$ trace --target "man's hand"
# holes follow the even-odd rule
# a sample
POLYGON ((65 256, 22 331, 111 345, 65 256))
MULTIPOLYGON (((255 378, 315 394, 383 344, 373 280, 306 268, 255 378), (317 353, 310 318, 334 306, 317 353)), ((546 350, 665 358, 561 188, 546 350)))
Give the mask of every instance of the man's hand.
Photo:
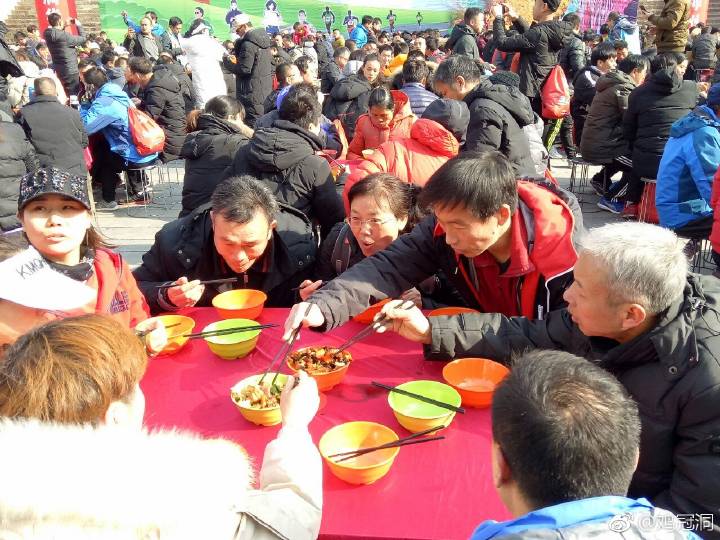
POLYGON ((295 329, 302 327, 315 327, 322 326, 325 322, 324 316, 318 307, 314 304, 303 302, 293 306, 284 326, 284 331, 283 340, 288 341, 295 329))
POLYGON ((400 297, 402 301, 409 301, 413 303, 416 307, 421 308, 422 306, 422 297, 420 293, 417 288, 412 288, 402 293, 400 297))
POLYGON ((307 428, 309 424, 315 416, 319 407, 319 395, 316 380, 310 377, 303 371, 299 371, 295 377, 293 376, 288 376, 287 381, 282 391, 280 399, 280 406, 283 425, 302 428, 307 428), (298 381, 297 387, 295 385, 296 376, 298 381))
POLYGON ((507 3, 502 3, 503 7, 507 9, 507 14, 509 18, 513 21, 514 21, 519 18, 519 15, 512 5, 513 4, 507 3))
POLYGON ((497 4, 493 6, 492 11, 493 15, 496 17, 502 18, 503 16, 503 8, 501 4, 497 4))
POLYGON ((170 287, 167 292, 168 300, 174 305, 179 308, 192 307, 200 300, 205 290, 205 286, 201 284, 199 280, 188 281, 184 276, 173 282, 174 287, 170 287))
POLYGON ((649 12, 645 6, 641 4, 640 6, 639 4, 639 8, 642 13, 647 15, 649 12))
POLYGON ((121 13, 121 15, 125 20, 128 16, 128 12, 126 10, 122 10, 121 13))
POLYGON ((417 307, 413 306, 408 308, 403 300, 394 300, 384 305, 380 313, 375 318, 376 321, 384 314, 388 323, 385 324, 377 322, 373 323, 373 327, 378 333, 382 333, 389 329, 391 329, 402 336, 411 341, 427 344, 432 342, 431 330, 429 321, 417 307))
POLYGON ((304 280, 300 285, 299 294, 302 300, 304 301, 315 291, 323 285, 323 280, 318 280, 314 282, 310 280, 304 280))

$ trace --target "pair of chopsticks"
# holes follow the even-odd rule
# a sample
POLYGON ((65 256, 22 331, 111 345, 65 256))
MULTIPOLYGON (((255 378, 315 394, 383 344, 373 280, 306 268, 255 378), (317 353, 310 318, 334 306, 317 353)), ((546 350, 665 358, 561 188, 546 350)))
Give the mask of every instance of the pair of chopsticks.
MULTIPOLYGON (((201 285, 220 284, 231 283, 235 283, 239 281, 239 278, 235 277, 231 278, 218 279, 201 281, 198 283, 201 285)), ((168 283, 155 286, 159 289, 164 289, 178 286, 182 286, 174 283, 168 283)))
POLYGON ((422 437, 433 432, 440 430, 447 426, 439 425, 400 439, 396 441, 373 447, 363 448, 352 451, 342 452, 327 456, 328 458, 341 457, 341 459, 333 460, 336 464, 351 459, 376 451, 391 448, 406 446, 440 440, 444 439, 444 436, 439 436, 420 439, 422 437))
MULTIPOLYGON (((297 287, 292 288, 289 290, 295 291, 299 291, 305 288, 306 287, 299 286, 297 287)), ((328 283, 327 281, 322 281, 319 287, 321 287, 328 283)))
MULTIPOLYGON (((376 321, 372 323, 342 344, 336 351, 338 353, 346 349, 371 334, 375 332, 378 327, 384 325, 389 322, 387 316, 383 313, 376 321)), ((410 300, 404 302, 395 309, 404 310, 412 308, 415 304, 410 300)))
POLYGON ((402 389, 384 384, 376 381, 371 381, 372 385, 389 391, 398 393, 415 399, 421 401, 441 407, 455 412, 462 413, 466 412, 463 407, 459 407, 418 394, 402 389))
POLYGON ((195 339, 228 335, 241 332, 260 330, 280 326, 277 324, 270 323, 266 324, 262 324, 243 327, 228 328, 226 329, 211 330, 203 332, 191 334, 187 334, 180 336, 172 336, 175 337, 184 337, 190 339, 195 339))
MULTIPOLYGON (((283 343, 280 348, 271 361, 268 367, 260 379, 257 384, 261 385, 267 375, 275 366, 276 362, 284 360, 290 352, 299 335, 300 329, 302 325, 300 325, 294 329, 288 341, 283 343)), ((302 318, 307 317, 313 304, 309 304, 302 318)), ((278 370, 272 380, 270 386, 273 387, 279 374, 279 370, 278 370)))
MULTIPOLYGON (((138 338, 142 339, 155 330, 155 328, 152 328, 154 329, 150 329, 141 331, 136 331, 135 333, 138 338)), ((165 329, 176 327, 180 325, 182 323, 176 323, 169 325, 165 326, 165 329)), ((174 337, 178 337, 176 336, 171 336, 174 337)))

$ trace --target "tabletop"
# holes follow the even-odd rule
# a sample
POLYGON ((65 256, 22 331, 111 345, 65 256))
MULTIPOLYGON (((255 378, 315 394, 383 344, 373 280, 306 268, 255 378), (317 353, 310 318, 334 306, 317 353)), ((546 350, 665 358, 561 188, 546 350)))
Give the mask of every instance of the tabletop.
MULTIPOLYGON (((446 440, 401 449, 389 473, 373 484, 360 486, 350 485, 332 475, 324 464, 323 476, 324 507, 320 539, 467 539, 478 524, 487 519, 505 520, 510 517, 493 488, 490 458, 491 429, 489 409, 468 409, 466 414, 457 414, 451 426, 442 432, 446 440)), ((260 466, 265 445, 275 438, 280 426, 262 427, 246 422, 230 399, 230 388, 238 381, 252 374, 262 373, 281 344, 282 327, 263 330, 256 348, 247 358, 229 361, 216 357, 202 340, 192 340, 176 355, 161 355, 151 360, 141 385, 146 397, 145 423, 149 427, 176 427, 193 431, 209 437, 223 437, 240 443, 260 466)), ((401 437, 409 435, 397 422, 387 402, 387 392, 369 385, 373 379, 393 386, 414 379, 442 380, 443 363, 424 361, 421 347, 392 333, 374 334, 349 348, 354 359, 343 382, 326 393, 320 410, 309 428, 315 444, 328 429, 344 422, 360 420, 373 421, 389 426, 401 437)), ((326 334, 306 330, 301 333, 295 348, 314 345, 337 346, 363 328, 359 323, 351 322, 326 334)), ((219 318, 214 308, 196 308, 181 311, 196 320, 195 332, 219 318)), ((289 309, 265 309, 257 321, 283 324, 289 309)))

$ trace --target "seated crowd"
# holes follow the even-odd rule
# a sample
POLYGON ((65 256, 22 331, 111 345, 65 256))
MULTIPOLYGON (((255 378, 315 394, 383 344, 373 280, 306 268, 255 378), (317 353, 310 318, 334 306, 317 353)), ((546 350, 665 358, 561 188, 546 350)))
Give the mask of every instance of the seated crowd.
POLYGON ((320 404, 315 380, 301 372, 282 389, 282 429, 267 446, 259 472, 240 445, 176 431, 147 432, 143 427, 145 401, 140 385, 150 359, 168 343, 165 327, 150 315, 211 306, 215 295, 235 288, 263 290, 267 307, 289 308, 283 340, 304 328, 326 333, 382 300, 388 300, 372 328, 422 344, 426 360, 485 357, 512 368, 492 401, 492 480, 513 520, 481 523, 470 537, 579 537, 697 538, 676 515, 711 516, 706 538, 720 538, 720 318, 720 210, 720 80, 712 86, 704 77, 716 68, 720 31, 705 25, 690 32, 686 15, 675 11, 688 0, 668 0, 660 15, 643 12, 646 28, 618 12, 609 12, 599 35, 581 31, 580 16, 560 15, 560 0, 534 0, 531 25, 508 3, 468 8, 445 38, 436 30, 396 31, 369 15, 349 20, 348 40, 326 20, 327 35, 304 21, 281 33, 254 27, 248 14, 238 11, 229 19, 233 40, 218 42, 200 6, 184 34, 182 19, 171 16, 166 29, 151 10, 136 21, 122 11, 127 31, 121 46, 71 20, 78 35, 54 12, 44 34, 18 32, 11 47, 0 21, 0 442, 8 464, 0 482, 0 530, 22 537, 308 538, 318 537, 323 504, 321 459, 308 430, 320 404), (163 226, 134 270, 94 226, 94 212, 153 201, 150 170, 185 160, 180 216, 163 226), (588 182, 601 198, 597 206, 628 220, 586 230, 577 196, 559 185, 550 167, 556 137, 572 165, 602 167, 588 182), (557 67, 572 96, 563 118, 550 118, 545 86, 557 67), (688 257, 707 239, 716 270, 712 276, 690 272, 688 257), (472 313, 430 317, 422 310, 448 306, 470 308, 472 313), (658 225, 647 223, 640 206, 654 204, 658 225))

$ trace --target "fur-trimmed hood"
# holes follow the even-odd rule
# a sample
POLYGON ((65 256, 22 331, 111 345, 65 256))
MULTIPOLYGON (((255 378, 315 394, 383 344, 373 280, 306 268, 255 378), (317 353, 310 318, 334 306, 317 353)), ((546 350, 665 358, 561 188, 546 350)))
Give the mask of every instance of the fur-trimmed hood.
POLYGON ((42 424, 35 421, 0 421, 0 454, 2 458, 0 489, 0 538, 67 539, 103 538, 232 539, 238 526, 237 507, 243 506, 253 483, 252 465, 246 452, 236 444, 225 440, 204 440, 192 435, 175 431, 146 432, 114 427, 66 426, 42 424))

